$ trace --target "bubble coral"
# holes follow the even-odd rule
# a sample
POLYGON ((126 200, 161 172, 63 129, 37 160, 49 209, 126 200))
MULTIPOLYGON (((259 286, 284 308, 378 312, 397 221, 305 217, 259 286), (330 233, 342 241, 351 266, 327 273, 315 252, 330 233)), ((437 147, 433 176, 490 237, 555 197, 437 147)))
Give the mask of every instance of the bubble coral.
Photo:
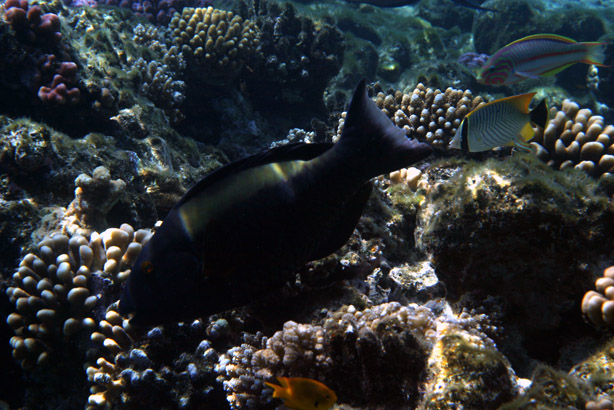
POLYGON ((87 238, 80 235, 69 236, 58 234, 39 242, 37 254, 31 253, 24 257, 17 272, 13 276, 14 285, 6 289, 9 300, 16 306, 16 311, 8 316, 7 322, 15 332, 15 336, 10 339, 14 356, 24 368, 30 368, 37 364, 49 363, 53 351, 67 345, 64 339, 72 336, 83 329, 92 330, 95 324, 92 314, 92 310, 104 295, 92 289, 100 288, 100 281, 107 277, 118 283, 125 279, 129 273, 127 269, 140 251, 142 244, 148 237, 144 231, 135 232, 130 226, 125 224, 119 229, 109 229, 101 234, 94 232, 87 238))
POLYGON ((205 8, 193 8, 185 7, 180 15, 176 13, 170 23, 174 44, 180 48, 183 55, 186 59, 189 67, 198 71, 199 77, 206 82, 215 83, 221 79, 231 79, 240 71, 249 55, 254 53, 259 42, 258 37, 258 30, 255 24, 236 15, 229 11, 215 9, 211 7, 205 8))
POLYGON ((604 269, 603 276, 598 278, 595 282, 596 291, 591 290, 586 293, 583 298, 581 308, 584 315, 590 322, 599 327, 608 326, 614 326, 614 265, 604 269))
POLYGON ((612 173, 614 169, 614 125, 604 125, 604 118, 599 115, 594 115, 590 109, 580 109, 578 104, 567 99, 563 103, 560 110, 553 107, 550 114, 551 119, 544 130, 537 132, 532 144, 536 148, 538 157, 546 162, 555 169, 564 169, 573 167, 584 171, 595 177, 612 178, 612 173))

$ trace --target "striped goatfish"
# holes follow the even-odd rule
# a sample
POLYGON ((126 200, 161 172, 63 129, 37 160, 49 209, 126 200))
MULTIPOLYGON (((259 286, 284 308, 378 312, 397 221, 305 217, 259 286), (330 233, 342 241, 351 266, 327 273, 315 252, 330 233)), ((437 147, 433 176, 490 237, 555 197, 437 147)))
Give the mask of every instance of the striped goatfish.
POLYGON ((366 83, 363 79, 358 85, 349 106, 342 135, 337 143, 289 144, 241 159, 225 166, 206 176, 187 192, 169 213, 136 259, 119 304, 120 314, 133 314, 132 323, 152 324, 192 319, 247 304, 267 295, 276 295, 288 281, 294 281, 294 272, 307 262, 325 257, 342 247, 354 231, 372 189, 371 178, 408 166, 427 157, 433 151, 429 145, 410 138, 387 117, 367 95, 366 83))
POLYGON ((519 149, 530 152, 532 147, 527 142, 535 135, 531 123, 544 128, 548 120, 548 108, 544 99, 533 110, 529 111, 530 103, 536 92, 524 94, 508 97, 493 101, 479 107, 466 115, 451 142, 449 147, 474 152, 485 151, 499 146, 514 145, 519 149))
POLYGON ((527 78, 536 78, 552 76, 578 62, 603 66, 605 58, 603 47, 606 43, 596 42, 577 42, 566 37, 552 34, 537 34, 517 40, 507 45, 495 53, 483 66, 478 75, 478 81, 488 85, 506 85, 513 84, 527 78))

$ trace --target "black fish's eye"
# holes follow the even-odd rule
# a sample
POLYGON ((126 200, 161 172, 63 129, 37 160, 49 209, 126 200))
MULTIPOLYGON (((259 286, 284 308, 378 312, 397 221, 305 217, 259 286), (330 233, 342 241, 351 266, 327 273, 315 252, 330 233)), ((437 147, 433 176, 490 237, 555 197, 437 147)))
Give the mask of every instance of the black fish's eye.
POLYGON ((148 275, 154 272, 154 265, 150 262, 148 261, 146 261, 142 263, 140 268, 142 272, 148 275))

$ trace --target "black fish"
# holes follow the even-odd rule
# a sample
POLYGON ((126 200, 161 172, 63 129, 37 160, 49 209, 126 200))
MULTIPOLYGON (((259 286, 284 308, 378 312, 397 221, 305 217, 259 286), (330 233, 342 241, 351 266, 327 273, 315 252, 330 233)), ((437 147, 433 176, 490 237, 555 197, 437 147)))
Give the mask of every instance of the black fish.
POLYGON ((337 144, 291 144, 260 153, 222 167, 199 181, 173 208, 137 258, 120 302, 121 314, 134 313, 133 323, 153 324, 168 321, 187 320, 240 306, 279 288, 293 276, 292 270, 309 261, 325 257, 343 246, 354 230, 371 191, 370 178, 410 165, 427 157, 433 151, 430 146, 409 138, 387 118, 367 95, 365 79, 357 87, 349 107, 342 136, 337 144))

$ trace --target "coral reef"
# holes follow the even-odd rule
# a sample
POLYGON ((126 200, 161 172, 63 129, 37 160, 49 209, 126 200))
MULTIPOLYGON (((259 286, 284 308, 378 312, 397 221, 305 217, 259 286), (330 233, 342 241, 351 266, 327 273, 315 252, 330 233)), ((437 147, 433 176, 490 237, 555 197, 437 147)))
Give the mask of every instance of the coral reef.
POLYGON ((92 311, 100 299, 106 299, 100 282, 107 277, 112 278, 114 283, 119 283, 127 278, 127 269, 140 251, 142 245, 148 236, 143 232, 136 232, 128 225, 124 225, 119 229, 110 229, 100 234, 94 233, 88 238, 78 235, 70 237, 61 234, 57 234, 38 243, 38 255, 30 253, 23 259, 18 270, 13 276, 14 286, 7 288, 7 294, 11 302, 15 305, 16 311, 8 316, 7 322, 15 330, 15 336, 11 340, 14 357, 21 362, 22 367, 27 368, 48 363, 54 350, 62 350, 69 346, 65 341, 65 337, 69 337, 83 329, 91 330, 95 327, 92 311))
POLYGON ((81 94, 80 90, 76 87, 71 87, 76 81, 76 77, 77 65, 72 62, 62 62, 53 78, 52 83, 48 86, 42 86, 39 88, 38 95, 40 99, 43 103, 54 104, 76 104, 79 102, 81 94))
POLYGON ((201 321, 153 328, 144 333, 134 328, 118 314, 116 304, 112 304, 90 338, 96 346, 95 363, 88 366, 86 372, 88 379, 92 384, 86 409, 107 408, 129 409, 138 407, 161 408, 180 408, 189 409, 205 407, 222 409, 226 408, 223 397, 217 389, 213 369, 219 357, 207 339, 203 339, 211 330, 201 321))
POLYGON ((11 85, 8 81, 5 86, 15 88, 21 85, 29 91, 26 95, 32 96, 31 91, 38 89, 36 94, 43 104, 55 106, 67 104, 72 106, 80 101, 81 92, 78 87, 77 70, 77 65, 71 60, 70 51, 65 44, 60 43, 62 36, 60 28, 60 17, 53 13, 44 13, 39 5, 30 5, 27 0, 8 0, 4 5, 4 18, 11 26, 19 43, 8 47, 7 51, 10 68, 22 73, 18 81, 11 85))
POLYGON ((602 277, 599 277, 595 282, 596 291, 589 291, 584 295, 581 306, 583 315, 592 323, 596 326, 614 326, 614 265, 605 269, 602 277))
POLYGON ((504 405, 499 408, 501 410, 534 410, 541 409, 545 410, 566 409, 583 409, 589 395, 589 391, 581 380, 554 369, 547 366, 541 365, 536 368, 532 375, 529 388, 513 401, 504 405))
POLYGON ((488 363, 495 356, 494 345, 482 332, 483 317, 472 317, 467 314, 455 315, 450 312, 438 315, 428 307, 416 305, 402 306, 397 303, 385 303, 361 311, 352 306, 345 306, 334 312, 330 312, 316 324, 301 324, 291 321, 285 323, 282 329, 269 338, 256 335, 251 342, 231 349, 220 358, 216 371, 221 375, 231 408, 257 408, 271 402, 263 382, 278 376, 302 376, 316 378, 335 390, 341 402, 356 406, 415 407, 421 399, 417 387, 422 380, 428 361, 430 365, 426 380, 433 398, 440 379, 452 376, 447 371, 453 368, 460 382, 468 377, 467 369, 475 373, 472 381, 462 385, 464 391, 456 396, 459 401, 470 403, 474 395, 480 396, 489 407, 512 395, 515 388, 515 381, 505 360, 500 355, 496 361, 488 363), (484 397, 478 392, 485 388, 484 383, 496 384, 500 393, 500 397, 484 397), (468 346, 489 358, 478 355, 463 354, 463 346, 468 346), (387 374, 386 378, 378 378, 382 374, 387 374), (447 341, 455 339, 456 344, 447 341))
MULTIPOLYGON (((596 402, 602 402, 606 405, 609 398, 611 404, 612 396, 614 392, 613 387, 614 376, 613 372, 614 366, 614 344, 610 341, 580 363, 574 366, 569 373, 572 376, 585 384, 588 391, 586 395, 591 400, 586 403, 587 410, 589 409, 590 402, 593 401, 593 409, 596 402)), ((598 409, 608 409, 612 407, 595 407, 598 409)))
POLYGON ((301 105, 308 106, 312 104, 318 107, 322 105, 322 95, 329 82, 340 70, 343 60, 345 45, 343 34, 334 26, 325 21, 318 21, 304 15, 299 15, 292 4, 286 2, 283 6, 271 1, 254 2, 253 9, 242 12, 255 22, 260 32, 259 52, 262 57, 250 63, 251 72, 246 73, 248 90, 257 97, 257 101, 267 105, 274 104, 281 106, 288 104, 292 106, 301 105))
POLYGON ((121 179, 111 180, 111 175, 108 169, 103 166, 99 166, 92 171, 92 175, 80 174, 75 180, 75 198, 71 203, 68 208, 65 215, 68 219, 65 224, 63 229, 71 234, 78 230, 80 234, 87 234, 88 227, 99 228, 107 225, 106 220, 107 215, 120 198, 124 192, 127 184, 121 179))
MULTIPOLYGON (((458 90, 449 87, 444 91, 427 87, 420 82, 411 93, 404 93, 400 91, 390 91, 386 93, 376 87, 376 93, 375 101, 379 108, 399 127, 404 129, 410 137, 429 142, 433 146, 445 150, 465 115, 478 107, 486 101, 480 96, 474 97, 470 90, 458 90)), ((340 136, 343 126, 344 113, 341 117, 336 138, 340 136)))
POLYGON ((20 39, 32 44, 54 44, 60 41, 62 37, 60 30, 60 19, 56 14, 50 13, 43 13, 39 5, 35 5, 30 8, 28 0, 7 0, 4 4, 4 16, 20 39))
POLYGON ((169 23, 175 13, 182 11, 184 7, 206 7, 213 3, 209 0, 68 0, 71 5, 76 6, 94 6, 98 5, 117 6, 129 9, 133 11, 135 15, 145 18, 151 22, 156 24, 165 25, 169 23))
MULTIPOLYGON (((612 256, 612 238, 607 232, 613 227, 614 217, 606 196, 599 190, 596 182, 581 172, 556 172, 531 155, 515 155, 503 161, 489 160, 483 163, 467 163, 454 160, 433 165, 427 172, 429 192, 418 214, 416 245, 429 255, 436 269, 438 278, 445 283, 449 298, 463 303, 480 305, 490 297, 497 298, 502 309, 497 316, 510 328, 518 328, 519 335, 529 335, 533 338, 543 332, 553 332, 563 327, 567 336, 586 331, 577 315, 570 315, 570 309, 582 296, 580 292, 590 286, 590 271, 593 261, 612 256)), ((517 370, 524 371, 525 358, 509 357, 517 370)), ((536 347, 532 354, 551 354, 536 347)))
POLYGON ((580 109, 578 104, 567 99, 563 101, 560 111, 553 107, 550 114, 551 119, 544 130, 538 130, 532 142, 536 149, 537 156, 555 169, 563 169, 574 167, 583 170, 592 176, 609 179, 613 178, 611 171, 614 169, 614 125, 605 125, 603 116, 594 115, 590 109, 580 109))
POLYGON ((259 43, 259 34, 258 29, 254 23, 228 11, 211 8, 197 8, 185 7, 181 13, 174 16, 169 26, 172 31, 173 42, 181 51, 188 64, 188 69, 197 72, 202 81, 212 84, 218 85, 220 81, 230 81, 239 73, 246 61, 256 50, 259 43))

